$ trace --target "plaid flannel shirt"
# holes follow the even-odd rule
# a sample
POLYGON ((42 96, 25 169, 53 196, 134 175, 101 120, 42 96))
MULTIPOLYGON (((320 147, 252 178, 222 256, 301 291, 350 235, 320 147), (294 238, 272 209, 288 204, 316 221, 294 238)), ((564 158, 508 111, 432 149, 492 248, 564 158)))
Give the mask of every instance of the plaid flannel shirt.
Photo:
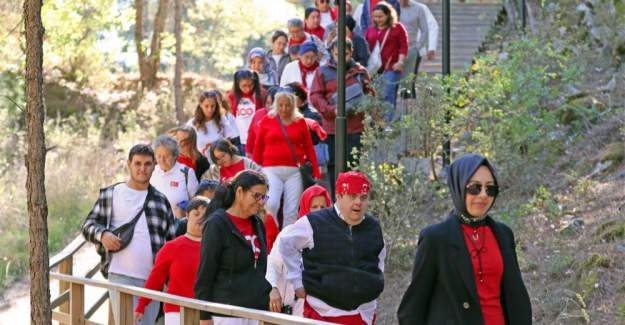
MULTIPOLYGON (((102 235, 104 231, 110 229, 113 210, 113 199, 114 187, 120 183, 101 189, 98 199, 82 225, 82 233, 86 240, 95 244, 97 252, 101 257, 101 272, 107 279, 108 275, 108 269, 112 256, 108 251, 106 251, 100 241, 102 235)), ((147 207, 144 211, 150 235, 152 252, 154 258, 160 249, 167 241, 175 238, 176 225, 172 210, 166 197, 160 192, 150 185, 146 200, 148 200, 147 207)))

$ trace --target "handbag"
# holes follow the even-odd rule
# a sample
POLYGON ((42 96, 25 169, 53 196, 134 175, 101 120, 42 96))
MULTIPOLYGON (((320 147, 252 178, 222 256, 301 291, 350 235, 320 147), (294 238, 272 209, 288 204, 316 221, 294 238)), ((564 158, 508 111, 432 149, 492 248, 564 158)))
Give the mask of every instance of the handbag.
POLYGON ((378 40, 375 46, 371 53, 369 58, 367 62, 367 68, 370 74, 375 74, 382 68, 383 64, 381 54, 382 49, 383 49, 387 39, 388 35, 390 32, 390 27, 387 31, 381 45, 378 40))
POLYGON ((316 184, 316 182, 313 176, 312 164, 308 160, 304 164, 300 164, 299 160, 297 157, 295 149, 289 137, 285 127, 281 120, 279 116, 277 118, 279 122, 282 131, 290 148, 292 154, 295 162, 298 167, 302 180, 302 184, 304 190, 316 184))
POLYGON ((120 249, 112 253, 115 253, 120 251, 127 247, 130 243, 133 237, 136 224, 141 216, 143 214, 147 207, 152 189, 152 185, 148 189, 148 193, 146 197, 145 201, 141 210, 139 210, 136 216, 128 222, 114 229, 108 231, 115 235, 119 238, 121 242, 120 249))

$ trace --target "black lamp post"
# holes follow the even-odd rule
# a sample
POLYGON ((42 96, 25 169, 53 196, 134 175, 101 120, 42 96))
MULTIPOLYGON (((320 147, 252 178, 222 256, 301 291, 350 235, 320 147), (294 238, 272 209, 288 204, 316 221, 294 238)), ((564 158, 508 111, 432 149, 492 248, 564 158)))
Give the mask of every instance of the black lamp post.
POLYGON ((346 171, 347 167, 347 148, 346 144, 347 136, 347 122, 345 114, 345 49, 346 31, 345 27, 346 7, 346 0, 340 0, 339 4, 338 23, 338 60, 337 65, 338 95, 335 138, 335 155, 336 159, 335 164, 335 177, 338 173, 346 171))
MULTIPOLYGON (((442 46, 442 72, 444 76, 449 76, 451 71, 450 62, 450 0, 443 0, 442 3, 442 35, 443 39, 442 46)), ((443 146, 443 165, 447 167, 450 163, 451 157, 451 143, 448 134, 443 146)), ((448 124, 450 121, 450 112, 448 110, 445 117, 448 124)))

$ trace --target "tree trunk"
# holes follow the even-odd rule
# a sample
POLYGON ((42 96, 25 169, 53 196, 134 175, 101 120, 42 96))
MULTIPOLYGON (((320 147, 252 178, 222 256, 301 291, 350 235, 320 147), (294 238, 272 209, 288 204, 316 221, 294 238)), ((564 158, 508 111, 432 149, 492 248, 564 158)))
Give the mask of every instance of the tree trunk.
POLYGON ((29 220, 29 233, 30 241, 29 246, 30 258, 29 262, 31 286, 30 294, 31 306, 31 323, 36 325, 43 324, 51 324, 50 294, 49 287, 49 258, 48 254, 47 205, 45 190, 45 161, 46 151, 43 124, 45 116, 43 98, 43 74, 42 70, 43 58, 43 40, 44 30, 41 18, 42 0, 24 0, 25 35, 26 39, 26 70, 25 74, 26 84, 25 96, 27 100, 26 105, 27 127, 27 153, 26 157, 27 179, 26 185, 29 220))
POLYGON ((154 22, 154 29, 152 36, 149 55, 147 55, 143 46, 143 12, 144 0, 135 0, 135 7, 136 11, 135 18, 135 44, 137 48, 137 52, 142 88, 152 90, 158 86, 157 74, 160 67, 160 61, 162 34, 164 30, 169 6, 169 0, 159 0, 159 3, 154 22))
POLYGON ((176 50, 175 77, 174 75, 174 86, 175 106, 178 125, 183 125, 185 118, 183 104, 183 97, 181 80, 183 67, 182 46, 182 29, 181 22, 182 0, 175 0, 175 28, 176 50))
POLYGON ((142 44, 143 38, 143 14, 144 0, 135 0, 135 8, 136 12, 135 17, 135 41, 136 49, 138 57, 138 65, 139 69, 142 88, 146 88, 145 77, 148 72, 147 62, 146 57, 145 51, 142 44))
POLYGON ((516 0, 508 0, 506 1, 505 2, 505 7, 507 14, 508 22, 508 26, 517 29, 517 7, 516 0))

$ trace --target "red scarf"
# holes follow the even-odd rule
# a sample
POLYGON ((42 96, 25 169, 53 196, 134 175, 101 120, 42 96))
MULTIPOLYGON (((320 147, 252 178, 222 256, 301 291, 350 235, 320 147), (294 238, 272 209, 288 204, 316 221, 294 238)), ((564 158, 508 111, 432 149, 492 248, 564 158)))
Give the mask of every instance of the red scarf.
POLYGON ((290 38, 288 43, 289 47, 292 46, 296 45, 300 45, 304 43, 306 41, 307 37, 305 36, 298 40, 293 39, 295 38, 290 38))
POLYGON ((320 40, 323 40, 324 38, 325 30, 323 27, 319 26, 317 28, 313 29, 305 28, 305 32, 306 32, 309 34, 317 36, 320 40))
POLYGON ((308 73, 311 73, 315 71, 319 66, 319 62, 317 60, 312 66, 308 67, 305 67, 300 59, 298 62, 301 74, 302 84, 307 90, 308 88, 307 81, 306 81, 308 73))

